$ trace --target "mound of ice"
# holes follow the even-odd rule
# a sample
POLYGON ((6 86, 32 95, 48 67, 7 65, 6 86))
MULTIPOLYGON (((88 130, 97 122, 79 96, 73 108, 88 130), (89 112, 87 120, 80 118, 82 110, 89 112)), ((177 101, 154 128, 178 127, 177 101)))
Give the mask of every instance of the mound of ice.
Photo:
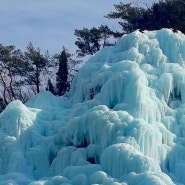
POLYGON ((136 31, 121 38, 115 46, 104 48, 88 61, 80 70, 74 80, 70 92, 62 97, 56 97, 48 92, 44 92, 37 95, 24 105, 19 101, 15 101, 9 104, 5 110, 0 116, 0 184, 39 185, 59 185, 63 184, 86 185, 92 184, 131 185, 162 185, 185 184, 185 178, 184 174, 185 168, 185 36, 180 32, 174 33, 166 28, 158 31, 142 32, 136 31))

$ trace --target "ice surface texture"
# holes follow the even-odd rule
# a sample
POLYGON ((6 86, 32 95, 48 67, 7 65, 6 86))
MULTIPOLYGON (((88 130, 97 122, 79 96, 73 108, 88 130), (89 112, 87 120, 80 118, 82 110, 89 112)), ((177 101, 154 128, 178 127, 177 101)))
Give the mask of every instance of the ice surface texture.
POLYGON ((88 185, 92 184, 113 185, 160 185, 185 184, 185 64, 185 36, 180 32, 174 33, 166 28, 158 31, 142 32, 136 31, 121 38, 115 46, 107 47, 103 49, 94 56, 81 68, 73 81, 71 91, 62 97, 56 97, 48 92, 44 92, 37 95, 24 105, 17 100, 9 104, 4 112, 0 114, 0 185, 65 185, 88 185))

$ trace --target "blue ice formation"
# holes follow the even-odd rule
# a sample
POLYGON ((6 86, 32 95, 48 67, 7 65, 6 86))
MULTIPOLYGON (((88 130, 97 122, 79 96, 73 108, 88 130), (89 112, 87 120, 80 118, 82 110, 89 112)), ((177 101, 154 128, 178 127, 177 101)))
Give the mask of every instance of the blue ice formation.
POLYGON ((137 31, 124 36, 117 42, 116 46, 106 47, 89 59, 85 65, 80 69, 72 84, 70 92, 61 97, 56 97, 48 92, 44 92, 35 96, 24 105, 18 100, 12 102, 0 115, 0 185, 89 185, 93 184, 112 185, 179 185, 185 184, 185 68, 185 36, 180 32, 174 33, 168 29, 163 29, 158 31, 146 31, 142 33, 137 31))

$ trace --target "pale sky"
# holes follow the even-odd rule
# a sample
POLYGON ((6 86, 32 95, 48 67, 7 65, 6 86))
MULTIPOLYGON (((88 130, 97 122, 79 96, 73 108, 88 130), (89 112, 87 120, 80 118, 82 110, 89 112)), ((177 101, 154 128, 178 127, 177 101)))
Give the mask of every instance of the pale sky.
POLYGON ((74 43, 76 38, 74 35, 74 29, 81 29, 84 27, 92 28, 94 26, 96 27, 102 24, 108 24, 112 29, 116 29, 118 25, 116 21, 111 21, 103 17, 109 12, 114 10, 113 4, 119 4, 120 0, 52 0, 1 0, 0 9, 0 43, 3 43, 5 45, 14 45, 24 51, 29 42, 31 41, 35 47, 40 47, 42 51, 49 50, 52 54, 60 52, 63 46, 67 48, 72 51, 75 51, 77 48, 74 43))

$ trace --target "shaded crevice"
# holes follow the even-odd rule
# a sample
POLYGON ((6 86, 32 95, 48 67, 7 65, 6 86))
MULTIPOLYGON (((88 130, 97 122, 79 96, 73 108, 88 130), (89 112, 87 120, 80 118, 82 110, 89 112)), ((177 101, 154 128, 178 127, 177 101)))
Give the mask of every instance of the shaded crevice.
POLYGON ((91 157, 87 158, 87 161, 91 163, 92 164, 96 164, 95 158, 94 157, 91 157))
POLYGON ((90 143, 86 138, 84 138, 81 143, 78 144, 74 147, 81 148, 87 148, 90 143))
POLYGON ((101 91, 101 86, 95 86, 97 87, 90 88, 89 93, 89 99, 92 100, 96 95, 97 94, 101 91))
POLYGON ((181 102, 182 98, 181 95, 181 91, 176 87, 174 87, 173 92, 170 93, 169 99, 167 103, 169 107, 170 106, 171 108, 171 102, 181 102))
POLYGON ((57 154, 53 152, 52 151, 49 155, 49 164, 51 165, 57 154))

